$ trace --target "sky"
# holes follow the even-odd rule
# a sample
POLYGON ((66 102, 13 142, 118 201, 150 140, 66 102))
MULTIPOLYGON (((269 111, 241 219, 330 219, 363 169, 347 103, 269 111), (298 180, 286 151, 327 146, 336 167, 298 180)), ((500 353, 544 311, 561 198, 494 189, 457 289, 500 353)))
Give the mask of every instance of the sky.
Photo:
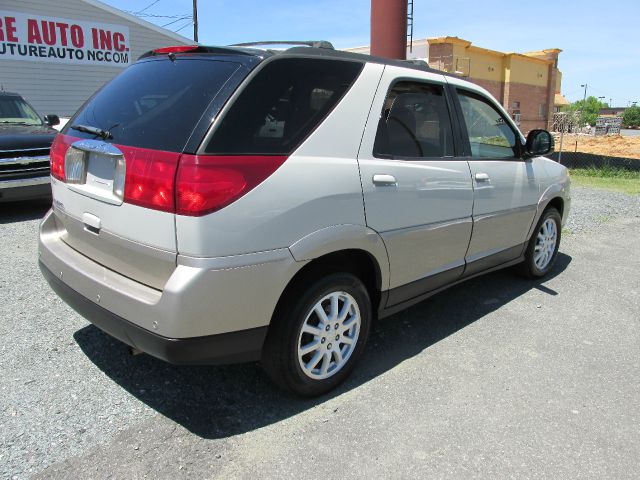
MULTIPOLYGON (((572 102, 584 96, 583 84, 587 84, 587 96, 604 97, 604 102, 623 107, 634 101, 640 102, 640 0, 618 0, 614 2, 583 0, 496 1, 492 0, 414 0, 414 39, 442 36, 457 36, 470 41, 476 46, 506 52, 523 52, 560 47, 559 67, 563 74, 562 93, 572 102)), ((204 44, 221 45, 260 40, 328 40, 337 48, 368 45, 370 32, 370 0, 198 0, 199 41, 204 44)), ((147 20, 192 38, 193 30, 190 18, 179 19, 192 13, 192 0, 101 0, 112 6, 138 15, 147 20)))

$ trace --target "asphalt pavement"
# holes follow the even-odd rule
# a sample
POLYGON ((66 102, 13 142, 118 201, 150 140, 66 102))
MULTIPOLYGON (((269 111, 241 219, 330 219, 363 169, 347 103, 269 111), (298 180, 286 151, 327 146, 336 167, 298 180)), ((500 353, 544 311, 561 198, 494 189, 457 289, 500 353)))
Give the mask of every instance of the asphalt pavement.
POLYGON ((302 400, 272 387, 257 364, 216 367, 174 367, 144 355, 130 356, 125 348, 74 313, 50 291, 36 268, 36 229, 45 209, 41 205, 0 209, 0 234, 4 247, 0 287, 0 478, 221 478, 320 478, 594 478, 636 479, 640 470, 640 219, 637 198, 586 189, 574 189, 574 206, 581 213, 581 202, 596 201, 612 207, 623 201, 626 214, 592 217, 588 228, 566 231, 555 268, 544 282, 525 280, 505 270, 463 283, 377 325, 362 359, 351 378, 335 392, 317 399, 302 400))

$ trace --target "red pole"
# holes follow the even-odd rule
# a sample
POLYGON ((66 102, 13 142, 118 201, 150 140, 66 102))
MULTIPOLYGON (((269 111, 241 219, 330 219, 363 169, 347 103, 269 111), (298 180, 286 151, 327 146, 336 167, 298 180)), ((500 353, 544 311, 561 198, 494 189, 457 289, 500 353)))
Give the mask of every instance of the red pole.
POLYGON ((371 55, 394 59, 406 59, 407 29, 407 0, 371 0, 371 55))

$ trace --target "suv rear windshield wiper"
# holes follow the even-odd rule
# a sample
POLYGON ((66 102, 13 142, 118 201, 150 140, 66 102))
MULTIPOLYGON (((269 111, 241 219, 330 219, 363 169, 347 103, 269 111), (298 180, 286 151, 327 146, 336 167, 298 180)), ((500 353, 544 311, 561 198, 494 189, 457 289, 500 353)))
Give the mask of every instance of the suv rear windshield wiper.
POLYGON ((71 128, 83 132, 95 135, 104 139, 108 139, 113 138, 112 135, 108 130, 104 130, 96 127, 81 125, 71 125, 70 129, 71 128))

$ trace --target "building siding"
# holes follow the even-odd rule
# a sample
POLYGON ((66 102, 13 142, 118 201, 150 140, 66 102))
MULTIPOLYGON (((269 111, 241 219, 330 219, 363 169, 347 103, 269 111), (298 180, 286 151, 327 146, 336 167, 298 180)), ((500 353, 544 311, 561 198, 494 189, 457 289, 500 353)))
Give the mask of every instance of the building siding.
MULTIPOLYGON (((94 92, 125 68, 117 66, 83 65, 1 59, 0 64, 0 85, 4 90, 18 93, 24 96, 41 115, 54 114, 65 117, 71 116, 94 92)), ((168 32, 166 35, 154 29, 115 14, 83 0, 3 0, 0 6, 2 10, 100 23, 121 25, 129 28, 131 62, 135 61, 141 54, 152 49, 169 45, 194 43, 188 39, 168 32)))

